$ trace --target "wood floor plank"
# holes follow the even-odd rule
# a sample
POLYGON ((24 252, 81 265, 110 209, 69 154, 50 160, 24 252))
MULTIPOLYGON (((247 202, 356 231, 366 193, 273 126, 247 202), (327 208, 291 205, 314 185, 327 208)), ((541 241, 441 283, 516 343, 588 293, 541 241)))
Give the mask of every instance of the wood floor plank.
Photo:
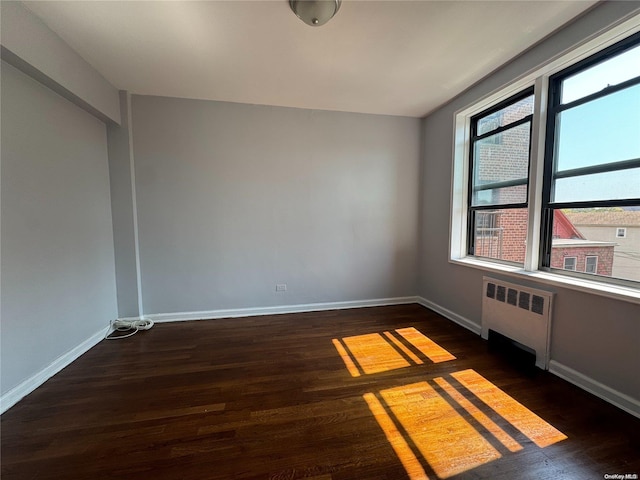
POLYGON ((544 371, 519 368, 506 356, 492 350, 479 337, 417 304, 347 310, 162 324, 121 341, 103 341, 1 416, 1 476, 3 480, 90 479, 216 480, 225 479, 396 480, 445 477, 455 479, 602 479, 605 473, 640 473, 640 420, 544 371), (355 376, 348 363, 361 366, 355 376))

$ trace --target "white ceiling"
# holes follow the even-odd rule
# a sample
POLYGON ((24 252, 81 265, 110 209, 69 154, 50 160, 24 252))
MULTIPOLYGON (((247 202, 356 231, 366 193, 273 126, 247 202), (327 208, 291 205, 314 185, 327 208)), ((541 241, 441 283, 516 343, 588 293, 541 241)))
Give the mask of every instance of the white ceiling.
POLYGON ((133 93, 318 109, 420 117, 435 109, 593 5, 597 1, 363 1, 345 0, 335 18, 322 27, 308 27, 291 12, 287 0, 226 1, 25 1, 25 5, 41 19, 116 87, 133 93))

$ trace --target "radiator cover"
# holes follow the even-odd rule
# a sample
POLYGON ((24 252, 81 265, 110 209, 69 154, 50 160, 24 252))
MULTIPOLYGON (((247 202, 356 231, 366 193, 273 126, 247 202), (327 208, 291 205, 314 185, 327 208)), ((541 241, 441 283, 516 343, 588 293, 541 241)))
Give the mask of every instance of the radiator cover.
POLYGON ((483 277, 482 328, 481 337, 488 340, 489 330, 495 331, 534 350, 536 354, 536 366, 547 371, 549 366, 552 304, 553 300, 553 292, 528 287, 488 277, 483 277))

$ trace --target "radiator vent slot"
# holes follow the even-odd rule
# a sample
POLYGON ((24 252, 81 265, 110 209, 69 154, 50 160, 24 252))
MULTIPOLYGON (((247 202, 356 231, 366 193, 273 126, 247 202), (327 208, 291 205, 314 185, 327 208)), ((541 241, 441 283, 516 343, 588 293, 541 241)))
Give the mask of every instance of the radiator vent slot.
POLYGON ((551 317, 553 293, 548 291, 523 286, 483 276, 482 338, 488 339, 489 330, 492 330, 534 350, 536 354, 536 366, 543 369, 548 370, 551 323, 551 317))

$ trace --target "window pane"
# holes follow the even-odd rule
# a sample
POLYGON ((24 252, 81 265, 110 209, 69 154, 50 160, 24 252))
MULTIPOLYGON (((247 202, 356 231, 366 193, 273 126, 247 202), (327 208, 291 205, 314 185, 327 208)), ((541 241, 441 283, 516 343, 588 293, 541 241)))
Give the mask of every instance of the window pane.
POLYGON ((489 258, 524 264, 528 216, 527 208, 518 208, 516 209, 498 209, 489 211, 485 210, 475 212, 474 245, 474 255, 489 258))
POLYGON ((562 88, 561 103, 565 104, 597 92, 611 85, 617 85, 640 75, 640 45, 619 55, 580 72, 566 79, 562 82, 562 88))
POLYGON ((565 269, 565 257, 576 257, 575 270, 605 277, 612 277, 625 280, 640 281, 640 206, 629 207, 554 210, 551 268, 565 269), (616 237, 620 225, 626 225, 627 233, 625 238, 616 237))
POLYGON ((585 272, 588 273, 593 273, 593 274, 597 273, 597 263, 598 257, 596 256, 587 256, 585 260, 585 272))
POLYGON ((475 192, 473 200, 473 206, 490 205, 495 205, 497 206, 516 203, 526 203, 527 199, 527 185, 519 185, 519 186, 482 190, 475 192))
POLYGON ((619 200, 640 198, 640 167, 631 169, 588 175, 564 178, 555 181, 555 189, 553 197, 554 202, 559 203, 585 201, 612 200, 619 200))
POLYGON ((561 171, 588 166, 599 165, 619 161, 640 158, 640 84, 562 112, 558 115, 556 167, 557 171, 561 171))
POLYGON ((518 126, 475 142, 474 147, 474 172, 472 205, 499 205, 511 203, 525 203, 527 199, 526 181, 528 176, 529 160, 529 144, 530 122, 518 126), (500 182, 519 181, 522 185, 512 186, 499 186, 500 182), (487 188, 493 184, 499 184, 492 188, 487 188))
POLYGON ((504 126, 522 119, 528 115, 533 114, 533 95, 531 95, 498 111, 478 119, 477 124, 477 135, 482 135, 500 127, 504 126))

